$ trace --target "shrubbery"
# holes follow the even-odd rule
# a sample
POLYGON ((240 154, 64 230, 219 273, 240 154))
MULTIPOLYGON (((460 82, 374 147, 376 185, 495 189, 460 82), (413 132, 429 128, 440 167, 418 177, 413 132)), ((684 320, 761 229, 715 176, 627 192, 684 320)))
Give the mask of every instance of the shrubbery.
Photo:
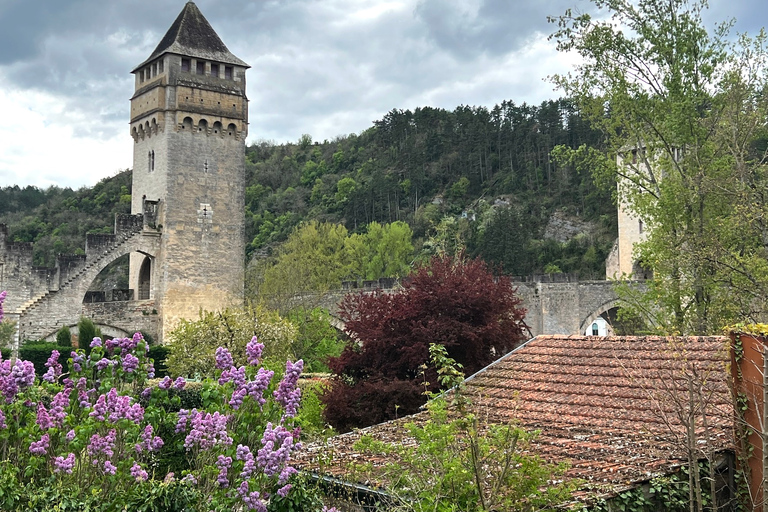
MULTIPOLYGON (((69 374, 64 374, 59 352, 52 349, 43 378, 38 382, 32 361, 0 359, 0 510, 192 510, 283 510, 276 496, 291 497, 295 471, 289 464, 291 453, 299 448, 298 431, 293 429, 302 391, 297 386, 303 363, 288 363, 281 381, 277 382, 273 372, 260 365, 263 346, 254 339, 245 347, 246 364, 236 367, 230 353, 222 348, 216 349, 215 373, 218 379, 203 381, 193 393, 185 393, 186 380, 166 377, 153 386, 149 381, 154 371, 146 343, 138 332, 133 338, 107 340, 93 339, 89 356, 82 350, 70 352, 69 374)), ((318 510, 320 505, 311 489, 304 489, 286 503, 306 495, 302 510, 318 510)))

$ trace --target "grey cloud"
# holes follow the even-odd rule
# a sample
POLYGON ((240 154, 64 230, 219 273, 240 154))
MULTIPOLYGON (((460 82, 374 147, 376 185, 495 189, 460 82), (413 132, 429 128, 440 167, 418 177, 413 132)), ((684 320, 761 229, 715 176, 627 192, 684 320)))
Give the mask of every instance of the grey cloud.
POLYGON ((481 53, 496 55, 518 50, 537 32, 550 33, 553 27, 547 23, 547 16, 560 16, 569 6, 586 10, 590 6, 585 0, 544 0, 540 1, 520 0, 479 0, 475 1, 457 0, 420 0, 416 10, 416 15, 425 25, 429 35, 438 46, 449 51, 458 58, 470 59, 481 53))

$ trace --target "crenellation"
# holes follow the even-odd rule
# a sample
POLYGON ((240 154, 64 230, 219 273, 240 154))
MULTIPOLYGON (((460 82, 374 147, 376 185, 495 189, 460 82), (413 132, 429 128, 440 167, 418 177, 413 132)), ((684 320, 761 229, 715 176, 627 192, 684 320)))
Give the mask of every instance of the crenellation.
POLYGON ((86 234, 86 244, 85 249, 87 260, 96 259, 102 254, 109 251, 115 244, 117 240, 116 234, 86 234))

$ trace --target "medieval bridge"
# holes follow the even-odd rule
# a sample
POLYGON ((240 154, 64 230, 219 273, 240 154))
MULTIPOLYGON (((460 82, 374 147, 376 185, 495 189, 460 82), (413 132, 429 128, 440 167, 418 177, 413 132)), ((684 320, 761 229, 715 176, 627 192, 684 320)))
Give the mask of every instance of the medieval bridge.
MULTIPOLYGON (((9 242, 7 227, 0 225, 0 289, 8 291, 5 307, 7 317, 17 323, 16 342, 27 339, 52 339, 62 326, 75 326, 83 315, 94 320, 105 335, 116 336, 128 335, 138 330, 157 335, 160 306, 149 293, 149 274, 146 281, 147 290, 112 290, 112 297, 87 291, 99 273, 118 258, 131 253, 144 255, 150 262, 156 258, 159 250, 161 233, 155 226, 155 205, 148 201, 144 213, 132 215, 122 214, 116 216, 114 234, 88 234, 84 255, 60 255, 54 268, 32 267, 32 244, 9 242)), ((579 281, 570 275, 544 275, 513 281, 527 311, 526 320, 533 334, 584 334, 599 317, 608 320, 619 303, 611 281, 579 281)), ((364 281, 361 288, 349 282, 342 289, 313 297, 309 302, 327 308, 334 317, 337 328, 343 329, 343 325, 336 315, 338 304, 346 293, 357 290, 393 289, 396 285, 395 279, 385 278, 377 281, 364 281)))
POLYGON ((153 300, 144 297, 134 300, 133 290, 114 290, 110 302, 105 296, 93 303, 87 300, 92 293, 88 289, 100 272, 117 259, 127 254, 138 253, 152 259, 158 254, 160 231, 154 227, 154 215, 148 214, 117 214, 113 234, 87 234, 85 255, 58 255, 55 268, 36 267, 32 265, 32 243, 8 242, 8 231, 6 225, 0 225, 0 289, 8 291, 5 305, 5 317, 17 323, 16 342, 27 339, 51 339, 62 326, 75 326, 82 315, 92 318, 106 336, 127 335, 137 330, 156 332, 157 313, 153 300))
MULTIPOLYGON (((527 312, 525 319, 533 336, 544 334, 585 334, 595 321, 601 318, 609 322, 614 316, 620 302, 614 288, 614 282, 605 280, 580 281, 571 275, 561 274, 532 276, 524 279, 518 278, 513 282, 527 312)), ((329 292, 320 296, 307 297, 305 302, 325 308, 330 312, 333 318, 332 322, 337 329, 343 330, 344 324, 336 315, 339 303, 347 293, 354 291, 365 292, 396 289, 396 281, 390 278, 383 278, 377 281, 364 281, 359 289, 352 283, 345 282, 341 290, 329 292)))

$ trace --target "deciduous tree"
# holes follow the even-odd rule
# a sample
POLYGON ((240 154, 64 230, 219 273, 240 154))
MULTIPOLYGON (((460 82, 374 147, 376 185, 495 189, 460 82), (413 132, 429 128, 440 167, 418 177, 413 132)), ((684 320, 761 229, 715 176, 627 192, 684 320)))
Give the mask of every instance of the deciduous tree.
MULTIPOLYGON (((633 1, 627 0, 592 0, 602 10, 601 18, 568 13, 555 19, 559 28, 553 36, 560 50, 578 53, 582 59, 574 74, 553 77, 556 84, 577 102, 581 113, 606 136, 609 157, 593 168, 599 182, 619 184, 618 197, 649 227, 647 239, 636 248, 636 256, 655 276, 634 306, 663 331, 686 333, 710 333, 737 319, 750 319, 765 312, 768 242, 763 220, 768 218, 761 199, 765 189, 765 120, 768 110, 765 33, 752 40, 744 36, 734 42, 729 36, 730 23, 708 31, 702 17, 706 0, 633 1)), ((595 157, 589 150, 569 155, 595 157)))
POLYGON ((340 315, 352 339, 340 357, 331 359, 329 365, 335 374, 331 390, 324 397, 327 418, 332 425, 343 430, 372 424, 414 412, 425 402, 424 389, 437 390, 436 375, 430 369, 425 372, 423 366, 429 359, 429 344, 434 343, 444 346, 450 356, 463 365, 468 373, 472 374, 519 344, 526 338, 525 312, 508 277, 495 278, 483 261, 441 256, 420 267, 404 282, 402 290, 395 293, 349 294, 340 305, 340 315))

